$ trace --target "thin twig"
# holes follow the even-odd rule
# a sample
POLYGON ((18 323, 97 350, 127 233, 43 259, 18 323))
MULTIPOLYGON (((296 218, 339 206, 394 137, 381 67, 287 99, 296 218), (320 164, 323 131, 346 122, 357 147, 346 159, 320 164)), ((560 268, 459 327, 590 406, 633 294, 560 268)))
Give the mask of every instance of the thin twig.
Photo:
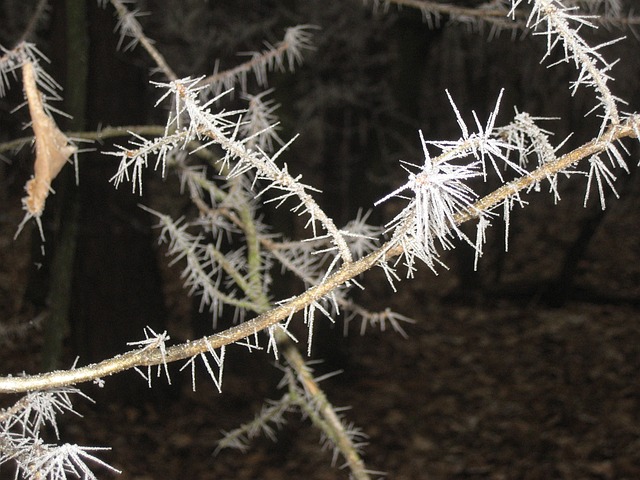
MULTIPOLYGON (((133 33, 138 41, 139 41, 155 62, 158 67, 165 75, 169 80, 174 81, 178 79, 178 77, 168 64, 162 55, 154 46, 152 40, 148 38, 141 29, 134 29, 133 33)), ((128 9, 120 0, 110 0, 115 9, 121 21, 124 22, 127 17, 131 20, 136 22, 138 21, 130 17, 132 13, 128 9)))
POLYGON ((48 0, 39 0, 34 12, 30 19, 28 24, 25 30, 18 41, 17 40, 16 45, 29 40, 33 36, 38 23, 45 10, 47 6, 48 0))
POLYGON ((355 480, 369 480, 370 478, 365 465, 355 445, 345 429, 343 424, 333 407, 307 367, 302 356, 298 350, 286 336, 282 335, 277 341, 286 345, 284 355, 288 364, 297 372, 297 377, 307 392, 314 400, 317 409, 324 422, 318 425, 335 444, 336 447, 342 454, 355 480))

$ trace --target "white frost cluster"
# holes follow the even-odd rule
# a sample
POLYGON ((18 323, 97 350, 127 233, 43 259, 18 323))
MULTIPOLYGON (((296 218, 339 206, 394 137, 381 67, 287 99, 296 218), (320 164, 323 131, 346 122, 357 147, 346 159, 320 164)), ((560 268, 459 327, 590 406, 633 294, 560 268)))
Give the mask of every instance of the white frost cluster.
POLYGON ((501 94, 485 126, 479 122, 477 115, 473 113, 478 132, 471 133, 451 97, 449 98, 462 134, 460 139, 453 141, 426 141, 420 131, 424 157, 423 165, 407 164, 417 172, 408 169, 408 182, 377 202, 381 203, 408 190, 414 193, 406 207, 387 225, 393 236, 387 247, 403 246, 403 254, 409 275, 413 274, 415 258, 421 260, 434 271, 437 265, 442 265, 439 259, 438 248, 448 249, 453 248, 452 238, 461 239, 475 248, 478 256, 482 253, 482 241, 471 242, 458 226, 466 216, 482 218, 477 238, 484 238, 484 229, 488 224, 485 212, 478 210, 473 206, 478 196, 466 182, 476 177, 486 177, 488 164, 501 176, 500 170, 506 165, 518 172, 522 169, 508 159, 508 152, 513 148, 497 134, 495 124, 500 102, 501 94), (428 150, 429 145, 437 147, 442 152, 433 159, 428 150))
POLYGON ((93 452, 109 449, 94 447, 85 447, 67 443, 58 445, 47 443, 41 438, 41 431, 50 426, 58 438, 57 416, 66 412, 76 413, 72 405, 70 394, 77 394, 88 398, 78 390, 73 388, 63 388, 54 390, 29 393, 10 408, 0 410, 0 465, 10 461, 14 462, 17 468, 16 473, 26 480, 69 480, 73 479, 90 480, 98 480, 91 468, 98 466, 119 474, 120 472, 95 456, 93 452))

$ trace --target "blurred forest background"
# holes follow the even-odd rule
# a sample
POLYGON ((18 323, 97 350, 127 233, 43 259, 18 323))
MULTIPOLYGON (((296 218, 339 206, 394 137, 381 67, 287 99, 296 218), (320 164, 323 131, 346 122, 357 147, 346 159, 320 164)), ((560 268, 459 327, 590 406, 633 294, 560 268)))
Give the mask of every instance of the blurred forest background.
MULTIPOLYGON (((449 268, 435 275, 425 267, 393 293, 379 271, 366 274, 358 301, 374 310, 388 306, 416 320, 405 339, 392 332, 343 335, 343 324, 320 325, 313 352, 318 374, 340 369, 344 372, 322 383, 334 405, 352 405, 346 416, 370 436, 364 459, 370 468, 388 471, 390 478, 568 478, 620 479, 640 477, 640 388, 637 381, 640 364, 640 214, 639 147, 629 143, 632 172, 615 183, 621 199, 609 195, 603 212, 594 194, 583 208, 585 178, 562 179, 559 204, 545 191, 524 196, 529 205, 513 210, 508 253, 504 253, 504 225, 496 218, 477 272, 473 270, 473 250, 465 244, 442 256, 449 268)), ((441 21, 431 29, 416 9, 376 11, 361 2, 157 0, 137 3, 145 30, 179 76, 210 75, 218 58, 221 71, 244 60, 237 53, 262 49, 263 41, 278 42, 289 25, 315 24, 314 46, 296 72, 270 75, 283 140, 300 133, 285 157, 291 172, 303 174, 303 182, 323 190, 315 198, 340 226, 405 181, 399 160, 421 163, 420 128, 427 139, 459 138, 458 127, 444 90, 448 89, 466 120, 474 109, 482 121, 492 111, 501 88, 505 89, 498 124, 509 122, 516 109, 538 117, 560 117, 545 123, 557 145, 572 132, 562 152, 586 142, 598 132, 599 118, 585 115, 595 104, 590 91, 569 92, 577 73, 571 64, 547 68, 545 39, 506 31, 495 35, 487 25, 441 21)), ((175 176, 148 172, 142 197, 108 183, 117 168, 116 160, 97 151, 80 154, 80 183, 76 188, 71 167, 56 182, 43 219, 47 241, 43 244, 30 224, 16 240, 12 239, 23 215, 20 199, 32 169, 32 152, 27 147, 0 160, 0 320, 11 325, 40 318, 40 327, 19 338, 2 338, 2 373, 33 372, 96 361, 126 350, 126 342, 138 340, 147 324, 179 341, 209 332, 211 317, 181 290, 180 266, 168 267, 148 214, 137 207, 141 203, 176 216, 193 214, 175 176), (49 351, 50 339, 63 337, 62 351, 49 351)), ((111 463, 124 470, 121 479, 226 478, 343 478, 345 473, 330 467, 331 455, 320 450, 318 433, 293 416, 276 443, 260 439, 246 455, 228 450, 212 457, 221 430, 229 430, 250 419, 266 398, 276 398, 279 375, 267 355, 237 351, 228 359, 222 395, 204 381, 193 394, 186 374, 173 375, 185 385, 148 388, 134 372, 107 380, 105 389, 87 388, 97 405, 78 404, 84 419, 63 419, 63 439, 86 444, 112 446, 111 463)), ((74 120, 58 119, 63 129, 91 130, 110 125, 164 124, 165 110, 153 108, 159 93, 148 81, 162 81, 143 49, 119 50, 113 11, 92 1, 54 0, 33 39, 51 61, 48 71, 64 88, 65 101, 80 96, 76 106, 62 102, 61 110, 74 113, 74 120), (82 3, 84 48, 68 43, 70 12, 82 3), (74 75, 87 77, 86 91, 74 90, 74 75)), ((640 45, 633 32, 602 28, 584 35, 592 45, 623 35, 628 38, 602 51, 607 60, 621 59, 612 72, 614 93, 629 103, 628 111, 639 110, 640 45)), ((24 100, 18 82, 0 101, 0 143, 26 135, 27 109, 13 110, 24 100)), ((22 34, 35 2, 0 0, 0 44, 10 48, 22 34)), ((291 238, 305 235, 286 210, 266 209, 264 221, 291 238)), ((372 211, 369 223, 381 225, 392 219, 399 206, 390 202, 372 211)), ((300 285, 284 283, 276 289, 284 297, 297 293, 300 285)), ((476 185, 480 195, 495 189, 498 183, 476 185)), ((244 102, 236 95, 224 108, 241 108, 244 102)), ((480 1, 448 2, 472 7, 480 1)))

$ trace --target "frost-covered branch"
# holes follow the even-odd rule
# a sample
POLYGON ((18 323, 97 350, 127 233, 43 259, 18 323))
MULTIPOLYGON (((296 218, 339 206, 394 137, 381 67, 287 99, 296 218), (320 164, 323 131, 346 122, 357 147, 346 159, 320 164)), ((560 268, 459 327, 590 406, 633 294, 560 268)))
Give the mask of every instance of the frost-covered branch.
MULTIPOLYGON (((545 57, 550 56, 555 46, 559 43, 563 44, 564 54, 562 62, 573 60, 579 71, 578 79, 572 83, 572 94, 582 85, 590 87, 596 91, 599 104, 604 110, 601 133, 609 122, 616 124, 620 123, 620 116, 617 105, 620 100, 612 94, 607 83, 612 77, 608 74, 614 64, 606 61, 598 50, 619 41, 615 39, 592 48, 579 34, 579 29, 584 26, 593 28, 592 17, 575 13, 575 8, 565 6, 557 0, 526 0, 532 7, 527 24, 531 29, 536 30, 542 25, 546 25, 545 30, 540 32, 536 31, 534 35, 547 35, 547 51, 545 57), (572 24, 578 25, 573 28, 572 24)), ((511 15, 516 9, 524 0, 512 0, 511 15)))
POLYGON ((343 262, 351 262, 352 258, 348 245, 342 234, 335 224, 317 204, 308 191, 315 190, 300 182, 300 176, 294 177, 290 174, 285 163, 283 167, 277 166, 276 159, 287 149, 288 143, 272 156, 260 149, 252 150, 246 146, 247 139, 238 139, 240 122, 232 120, 239 112, 229 112, 211 113, 209 108, 218 98, 201 104, 198 93, 198 80, 187 79, 167 84, 157 85, 168 90, 159 102, 168 96, 173 95, 175 104, 175 114, 168 118, 166 136, 152 140, 140 139, 135 149, 121 147, 120 152, 111 153, 121 158, 120 165, 112 180, 117 185, 131 177, 135 189, 142 187, 141 180, 142 169, 148 164, 150 155, 156 156, 156 168, 161 165, 164 172, 167 155, 175 148, 188 145, 192 141, 203 141, 205 147, 218 144, 226 154, 219 164, 219 169, 229 169, 228 178, 241 176, 251 171, 256 171, 256 182, 265 181, 266 185, 257 195, 262 196, 270 190, 278 190, 282 192, 279 196, 265 201, 281 204, 291 197, 297 197, 300 202, 292 211, 310 216, 306 226, 311 226, 314 237, 317 236, 316 222, 320 223, 331 237, 335 247, 343 262))
POLYGON ((159 70, 170 80, 177 80, 178 76, 174 72, 168 64, 163 56, 155 47, 152 40, 145 35, 142 27, 136 18, 144 14, 137 9, 130 11, 122 0, 109 0, 116 10, 118 17, 118 22, 115 29, 120 32, 120 37, 117 48, 121 48, 125 38, 130 38, 129 42, 125 45, 124 50, 133 49, 139 42, 155 62, 159 70))
POLYGON ((285 349, 284 355, 287 362, 297 375, 288 377, 288 381, 290 388, 290 394, 300 397, 299 403, 315 424, 324 434, 329 445, 333 446, 334 465, 338 452, 343 455, 353 477, 358 480, 368 480, 371 472, 367 470, 359 452, 363 445, 362 440, 364 436, 360 430, 346 426, 318 384, 320 379, 314 377, 312 371, 304 361, 298 350, 291 345, 285 349))
POLYGON ((525 29, 524 18, 514 22, 507 19, 508 8, 504 0, 497 0, 489 1, 476 7, 469 7, 450 3, 446 3, 428 0, 370 0, 366 3, 371 3, 375 9, 388 10, 392 5, 400 9, 405 8, 412 8, 420 11, 424 20, 430 28, 439 27, 444 19, 449 22, 455 22, 480 27, 484 23, 489 24, 493 30, 492 35, 504 29, 509 30, 525 29))
POLYGON ((322 432, 323 443, 333 449, 333 462, 334 466, 339 454, 343 456, 353 479, 368 480, 372 472, 368 471, 360 455, 360 450, 364 445, 363 440, 367 437, 359 429, 346 424, 336 408, 329 401, 318 383, 329 376, 314 377, 311 367, 304 360, 295 346, 287 340, 283 340, 286 363, 283 367, 285 374, 280 386, 288 388, 288 392, 278 400, 267 402, 253 420, 225 434, 218 444, 216 451, 226 448, 235 448, 245 452, 248 448, 248 442, 260 434, 263 434, 275 441, 274 427, 279 430, 286 422, 284 415, 289 412, 297 412, 308 418, 322 432))
MULTIPOLYGON (((375 266, 382 266, 397 255, 409 253, 413 245, 400 243, 394 240, 359 260, 344 265, 321 284, 313 287, 279 306, 252 319, 206 338, 168 347, 164 355, 155 350, 140 350, 132 351, 98 363, 74 369, 29 376, 18 376, 0 377, 0 393, 16 393, 72 385, 97 379, 128 369, 187 359, 204 352, 237 342, 288 318, 329 294, 336 288, 375 266)), ((599 138, 561 156, 555 161, 549 162, 526 175, 508 183, 472 204, 467 210, 455 213, 453 218, 454 224, 459 225, 499 206, 507 199, 513 197, 550 177, 593 155, 609 151, 612 144, 625 138, 640 138, 640 115, 627 118, 622 124, 610 126, 599 138)))
MULTIPOLYGON (((420 11, 424 20, 430 28, 439 27, 445 21, 449 23, 457 23, 469 26, 475 30, 482 30, 486 24, 490 29, 489 38, 494 37, 504 30, 514 33, 520 32, 528 34, 530 27, 526 21, 530 13, 521 9, 512 11, 509 16, 511 0, 489 0, 472 7, 450 3, 427 0, 364 0, 373 5, 374 9, 387 11, 392 5, 399 9, 412 8, 420 11)), ((624 28, 640 25, 640 18, 632 9, 626 13, 620 7, 616 0, 563 0, 563 5, 570 8, 584 8, 592 16, 592 22, 608 27, 624 28)))
POLYGON ((274 46, 266 42, 266 49, 261 52, 251 52, 247 54, 251 59, 228 70, 218 72, 218 63, 216 62, 214 73, 199 80, 197 87, 206 87, 206 91, 210 91, 216 96, 225 91, 233 89, 237 84, 244 95, 247 91, 248 73, 253 73, 258 86, 266 89, 268 85, 268 72, 279 71, 294 71, 297 65, 301 65, 303 58, 303 51, 313 49, 311 30, 318 28, 310 25, 298 25, 287 29, 283 39, 274 46))
MULTIPOLYGON (((554 161, 548 162, 541 166, 527 175, 507 183, 481 199, 473 205, 477 211, 487 211, 502 203, 506 199, 533 188, 546 179, 554 178, 559 173, 569 169, 581 160, 602 153, 610 153, 612 149, 616 149, 615 144, 625 138, 640 139, 640 115, 632 115, 618 125, 611 125, 601 136, 561 156, 554 161)), ((476 217, 471 211, 457 216, 456 221, 461 223, 476 217)))

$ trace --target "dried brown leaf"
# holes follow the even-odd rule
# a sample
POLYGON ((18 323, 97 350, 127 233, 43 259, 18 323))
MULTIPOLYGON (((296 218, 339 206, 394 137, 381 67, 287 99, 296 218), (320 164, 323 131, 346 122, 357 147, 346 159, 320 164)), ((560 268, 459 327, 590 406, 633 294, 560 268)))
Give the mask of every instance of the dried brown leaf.
POLYGON ((51 190, 50 186, 52 181, 58 174, 71 155, 77 151, 76 146, 70 145, 67 138, 59 129, 54 121, 44 108, 41 94, 37 87, 36 77, 34 67, 31 62, 26 62, 22 67, 24 89, 27 100, 35 138, 36 156, 34 167, 34 175, 27 183, 25 187, 28 196, 23 199, 24 207, 30 216, 40 216, 44 209, 46 199, 51 190))

